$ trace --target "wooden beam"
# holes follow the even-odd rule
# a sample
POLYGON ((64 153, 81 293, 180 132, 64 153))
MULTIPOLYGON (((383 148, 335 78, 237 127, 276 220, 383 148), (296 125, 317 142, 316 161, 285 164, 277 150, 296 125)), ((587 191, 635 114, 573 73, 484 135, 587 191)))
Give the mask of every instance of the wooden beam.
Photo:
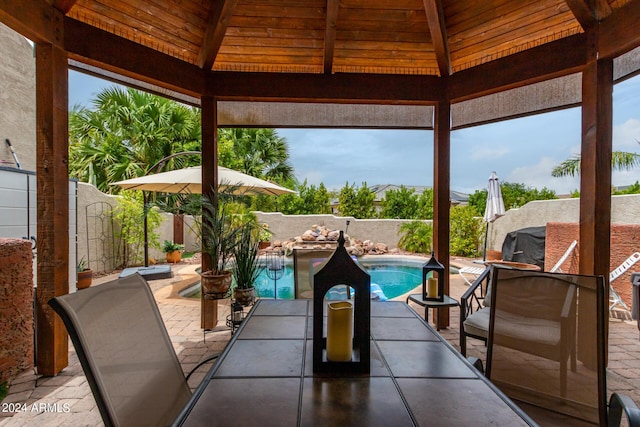
MULTIPOLYGON (((217 127, 217 104, 215 98, 210 96, 202 96, 201 101, 202 167, 202 190, 203 196, 209 197, 217 207, 218 170, 217 127)), ((218 319, 218 304, 216 300, 206 300, 201 297, 201 327, 206 330, 212 329, 216 326, 218 319)), ((203 253, 202 262, 202 271, 210 270, 212 266, 211 256, 203 253)))
MULTIPOLYGON (((450 143, 451 104, 447 101, 442 101, 436 104, 435 110, 434 133, 434 204, 433 208, 434 216, 433 246, 437 259, 445 266, 445 271, 449 270, 450 216, 450 143)), ((434 310, 434 322, 437 311, 439 316, 439 325, 449 326, 449 310, 440 310, 434 310)), ((449 294, 450 285, 449 275, 445 273, 445 294, 449 294)))
POLYGON ((441 0, 424 0, 424 5, 430 32, 439 69, 441 76, 447 76, 451 74, 451 65, 446 28, 441 0))
POLYGON ((640 31, 638 31, 638 22, 640 22, 640 1, 633 1, 618 9, 608 17, 601 22, 598 28, 598 35, 597 48, 600 59, 617 57, 639 46, 640 46, 640 31))
POLYGON ((327 102, 339 102, 395 104, 418 104, 433 103, 445 97, 441 79, 435 76, 360 74, 304 74, 268 73, 211 72, 207 86, 207 93, 221 100, 265 100, 327 102))
POLYGON ((595 26, 598 22, 593 9, 587 1, 588 0, 565 0, 565 2, 570 9, 576 19, 580 24, 585 31, 590 29, 595 26))
POLYGON ((579 269, 581 274, 601 274, 608 278, 610 269, 610 227, 611 217, 612 123, 613 65, 611 59, 589 62, 583 73, 582 96, 582 136, 580 182, 580 244, 579 269))
POLYGON ((198 67, 157 51, 70 18, 64 18, 64 47, 72 59, 151 84, 191 96, 199 97, 203 90, 205 78, 205 73, 198 67))
POLYGON ((48 376, 56 374, 68 365, 68 338, 66 330, 61 320, 47 304, 51 297, 68 294, 69 290, 69 193, 68 170, 68 85, 67 58, 64 51, 48 43, 36 43, 36 148, 38 161, 36 169, 37 207, 37 233, 38 249, 37 272, 37 364, 39 373, 48 376))
POLYGON ((198 64, 200 68, 207 70, 211 70, 223 40, 237 2, 237 0, 220 0, 211 3, 211 12, 199 54, 198 59, 198 64))
POLYGON ((449 83, 449 95, 452 102, 457 102, 522 86, 581 71, 586 63, 586 53, 587 35, 579 34, 549 43, 453 74, 449 83))
POLYGON ((78 0, 55 0, 53 4, 53 7, 60 11, 62 14, 66 15, 71 9, 75 4, 78 0))
POLYGON ((57 46, 61 46, 63 42, 63 14, 43 0, 23 0, 19 1, 11 0, 0 0, 0 21, 11 28, 15 31, 35 42, 46 42, 57 46))
POLYGON ((323 70, 325 74, 332 74, 334 52, 336 36, 336 30, 339 4, 338 0, 327 0, 326 24, 325 28, 324 47, 323 70))

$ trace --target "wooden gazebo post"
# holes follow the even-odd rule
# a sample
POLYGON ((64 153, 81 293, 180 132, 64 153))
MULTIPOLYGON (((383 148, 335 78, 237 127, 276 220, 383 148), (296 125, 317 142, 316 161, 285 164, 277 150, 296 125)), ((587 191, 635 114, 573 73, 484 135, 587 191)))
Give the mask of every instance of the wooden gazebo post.
MULTIPOLYGON (((450 214, 450 129, 451 105, 448 100, 438 101, 435 107, 434 134, 434 213, 433 246, 437 257, 444 266, 448 272, 450 252, 449 248, 450 214)), ((449 309, 433 310, 433 322, 446 328, 449 324, 449 309), (435 319, 439 315, 439 324, 435 319)), ((444 291, 447 295, 450 289, 449 274, 444 274, 444 291)))
MULTIPOLYGON (((214 97, 210 96, 202 96, 201 99, 202 154, 202 191, 203 197, 209 197, 217 208, 218 174, 217 123, 217 105, 214 97)), ((207 330, 212 329, 217 325, 218 315, 218 304, 217 300, 207 300, 201 297, 201 327, 207 330)), ((211 257, 203 252, 202 255, 202 272, 211 268, 211 257)), ((203 234, 207 228, 203 226, 203 234)))
POLYGON ((37 310, 36 353, 38 372, 43 375, 55 375, 68 365, 68 338, 66 330, 61 320, 47 304, 52 297, 67 294, 69 290, 69 195, 68 172, 68 81, 67 54, 60 47, 44 42, 38 42, 36 47, 36 147, 38 160, 36 169, 37 197, 37 310))

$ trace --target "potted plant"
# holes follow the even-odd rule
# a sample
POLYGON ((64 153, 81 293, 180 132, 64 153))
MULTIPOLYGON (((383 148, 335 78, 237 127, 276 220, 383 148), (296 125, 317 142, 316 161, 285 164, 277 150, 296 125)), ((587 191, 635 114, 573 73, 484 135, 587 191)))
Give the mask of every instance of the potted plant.
POLYGON ((83 256, 77 264, 77 289, 84 289, 90 287, 92 283, 92 277, 93 271, 88 266, 86 261, 83 256))
POLYGON ((227 268, 237 242, 238 227, 234 226, 231 216, 223 203, 216 207, 213 202, 204 196, 202 202, 202 222, 201 226, 202 246, 202 252, 210 256, 211 268, 201 272, 201 281, 203 297, 207 299, 223 298, 230 289, 232 282, 232 271, 227 268))
POLYGON ((163 244, 163 249, 166 254, 166 261, 169 263, 176 263, 181 261, 181 255, 183 248, 184 250, 184 245, 175 243, 173 241, 165 240, 163 244))
POLYGON ((262 226, 259 231, 259 249, 265 249, 269 247, 271 245, 270 240, 272 233, 268 228, 268 224, 264 223, 263 222, 262 226))
POLYGON ((235 281, 234 295, 234 299, 242 305, 247 306, 253 302, 255 297, 254 285, 255 281, 263 268, 260 263, 259 252, 259 236, 260 230, 253 221, 242 225, 239 229, 238 239, 234 251, 235 266, 233 270, 233 277, 235 281))

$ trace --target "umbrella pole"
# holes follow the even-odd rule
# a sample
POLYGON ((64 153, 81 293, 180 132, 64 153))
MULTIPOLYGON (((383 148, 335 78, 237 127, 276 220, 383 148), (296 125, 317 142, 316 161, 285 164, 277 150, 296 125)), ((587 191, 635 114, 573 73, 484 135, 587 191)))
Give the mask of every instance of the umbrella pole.
POLYGON ((148 240, 148 223, 147 216, 148 202, 147 193, 143 191, 143 217, 144 239, 144 266, 147 267, 149 266, 149 261, 148 240))
POLYGON ((483 261, 486 261, 487 246, 488 234, 488 228, 490 223, 487 222, 486 225, 485 233, 484 246, 483 257, 483 261))

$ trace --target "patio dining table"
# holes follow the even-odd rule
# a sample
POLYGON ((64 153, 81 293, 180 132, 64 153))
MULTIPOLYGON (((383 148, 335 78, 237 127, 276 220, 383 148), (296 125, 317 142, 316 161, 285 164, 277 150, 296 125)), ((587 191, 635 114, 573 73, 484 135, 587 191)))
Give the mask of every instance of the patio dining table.
POLYGON ((313 300, 259 300, 255 305, 216 363, 210 370, 176 421, 175 426, 247 425, 314 426, 343 425, 364 426, 537 425, 472 366, 466 359, 438 334, 412 309, 404 302, 371 302, 371 368, 369 376, 359 374, 336 376, 313 373, 313 300))

